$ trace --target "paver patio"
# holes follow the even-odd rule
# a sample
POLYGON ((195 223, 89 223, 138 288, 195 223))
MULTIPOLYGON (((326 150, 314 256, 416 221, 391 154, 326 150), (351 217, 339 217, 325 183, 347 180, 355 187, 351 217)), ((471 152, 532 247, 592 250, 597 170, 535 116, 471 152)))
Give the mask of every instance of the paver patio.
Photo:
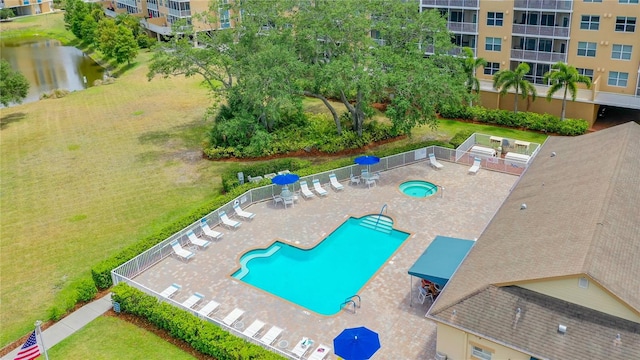
MULTIPOLYGON (((257 214, 253 221, 244 221, 237 231, 215 227, 225 235, 206 250, 197 251, 192 261, 184 262, 172 257, 168 257, 133 280, 158 293, 174 282, 183 286, 174 299, 179 304, 196 291, 206 296, 201 306, 214 299, 222 305, 211 317, 221 320, 236 307, 247 311, 236 328, 240 330, 257 319, 267 322, 264 331, 273 324, 285 329, 275 348, 290 352, 303 336, 314 340, 313 348, 321 343, 333 346, 332 340, 345 328, 365 326, 379 333, 382 347, 374 357, 378 359, 432 359, 435 355, 435 324, 423 317, 431 303, 420 304, 416 302, 419 281, 413 280, 413 306, 410 306, 411 289, 408 269, 437 235, 469 239, 477 239, 505 199, 519 177, 481 169, 477 175, 467 175, 468 166, 445 162, 442 170, 433 170, 426 161, 383 172, 377 187, 353 186, 344 181, 345 190, 337 193, 324 183, 330 194, 326 197, 307 200, 302 199, 292 208, 275 207, 272 200, 250 205, 246 210, 257 214), (238 269, 240 256, 251 249, 268 247, 274 240, 282 240, 303 248, 311 248, 351 216, 359 217, 379 213, 384 204, 388 205, 386 214, 394 219, 394 228, 411 233, 410 237, 365 285, 358 293, 362 300, 361 307, 354 313, 344 310, 333 316, 319 315, 233 278, 231 274, 238 269), (408 197, 399 191, 398 184, 408 180, 426 180, 445 188, 432 197, 419 199, 408 197)), ((336 359, 332 353, 327 359, 336 359)))

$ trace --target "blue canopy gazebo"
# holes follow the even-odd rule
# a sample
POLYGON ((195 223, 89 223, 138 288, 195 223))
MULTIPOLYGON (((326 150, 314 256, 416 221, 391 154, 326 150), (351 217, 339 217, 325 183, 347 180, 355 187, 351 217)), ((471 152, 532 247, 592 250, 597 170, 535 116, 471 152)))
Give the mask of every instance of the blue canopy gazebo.
POLYGON ((411 267, 408 272, 411 276, 411 296, 410 305, 412 305, 413 295, 413 276, 424 279, 444 287, 460 265, 464 260, 475 243, 475 240, 470 240, 440 236, 437 236, 411 267))

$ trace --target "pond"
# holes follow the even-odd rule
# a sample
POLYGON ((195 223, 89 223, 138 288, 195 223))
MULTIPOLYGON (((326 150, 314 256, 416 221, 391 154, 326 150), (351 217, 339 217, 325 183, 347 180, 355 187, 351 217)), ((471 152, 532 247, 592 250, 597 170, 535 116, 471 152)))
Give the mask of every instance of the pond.
POLYGON ((84 55, 82 51, 74 47, 62 45, 59 41, 55 40, 37 38, 37 39, 14 38, 10 39, 1 39, 0 44, 0 56, 11 64, 12 68, 21 72, 27 79, 30 85, 29 93, 22 103, 37 101, 41 95, 56 89, 65 89, 71 91, 81 90, 93 86, 94 81, 103 78, 104 69, 89 57, 84 55))

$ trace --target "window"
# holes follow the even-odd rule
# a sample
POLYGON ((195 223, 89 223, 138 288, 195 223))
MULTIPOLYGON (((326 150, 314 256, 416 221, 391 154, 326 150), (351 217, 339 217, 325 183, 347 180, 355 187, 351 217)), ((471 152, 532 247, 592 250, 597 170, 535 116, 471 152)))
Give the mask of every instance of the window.
POLYGON ((599 16, 587 15, 582 15, 581 18, 580 29, 593 30, 598 30, 599 28, 599 16))
POLYGON ((640 2, 637 0, 619 0, 619 3, 624 4, 637 4, 640 2))
POLYGON ((547 52, 552 52, 552 40, 548 39, 541 39, 539 40, 538 51, 547 52))
POLYGON ((555 15, 547 14, 542 14, 541 16, 541 20, 540 25, 545 26, 555 26, 555 15))
POLYGON ((608 85, 612 86, 625 87, 627 86, 628 77, 628 73, 624 72, 609 71, 608 85))
POLYGON ((449 15, 449 21, 452 22, 463 22, 463 15, 462 11, 451 11, 449 15))
POLYGON ((486 350, 476 346, 472 346, 472 357, 483 360, 491 360, 492 354, 486 350))
POLYGON ((593 69, 579 68, 577 68, 578 73, 581 75, 582 75, 589 77, 593 82, 593 77, 594 71, 593 69))
POLYGON ((500 67, 500 63, 496 62, 488 62, 486 66, 484 68, 484 74, 488 75, 492 75, 499 71, 500 67))
POLYGON ((503 39, 499 38, 487 37, 486 40, 485 50, 490 51, 501 51, 501 40, 503 39))
POLYGON ((618 32, 634 32, 635 30, 636 21, 636 17, 626 17, 618 16, 616 19, 615 31, 618 32))
POLYGON ((220 27, 223 29, 230 28, 230 20, 229 11, 220 9, 219 13, 220 21, 220 27))
POLYGON ((612 48, 612 59, 623 60, 629 60, 631 59, 632 49, 632 45, 628 45, 614 44, 612 48))
POLYGON ((578 42, 578 47, 577 54, 578 56, 582 56, 595 57, 596 55, 596 48, 597 44, 594 42, 578 42))
POLYGON ((492 26, 502 26, 503 24, 503 13, 501 12, 488 12, 487 19, 487 25, 492 26))

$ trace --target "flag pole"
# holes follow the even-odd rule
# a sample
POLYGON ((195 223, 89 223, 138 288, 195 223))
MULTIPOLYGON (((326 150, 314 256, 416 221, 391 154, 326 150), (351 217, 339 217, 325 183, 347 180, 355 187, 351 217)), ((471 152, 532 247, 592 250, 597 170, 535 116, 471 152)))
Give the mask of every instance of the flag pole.
POLYGON ((42 321, 38 320, 35 323, 36 329, 36 333, 39 335, 41 344, 42 344, 43 351, 46 360, 49 360, 47 350, 45 346, 42 334, 42 332, 40 327, 42 323, 42 321))

